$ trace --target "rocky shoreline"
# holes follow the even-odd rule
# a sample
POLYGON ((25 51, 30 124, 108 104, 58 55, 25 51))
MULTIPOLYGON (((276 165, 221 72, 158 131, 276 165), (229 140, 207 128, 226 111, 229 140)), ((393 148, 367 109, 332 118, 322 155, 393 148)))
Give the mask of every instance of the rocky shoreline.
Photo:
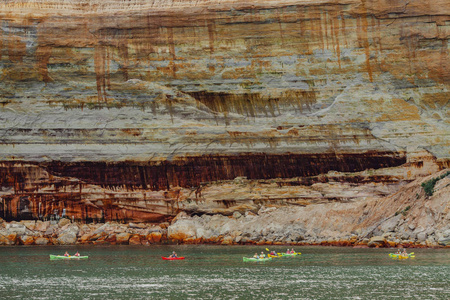
MULTIPOLYGON (((115 245, 188 244, 214 244, 233 245, 237 244, 278 245, 325 245, 367 247, 450 247, 450 203, 448 197, 450 193, 450 170, 446 169, 429 176, 419 178, 402 186, 395 193, 382 197, 358 197, 348 201, 323 201, 309 204, 297 205, 256 204, 231 207, 227 209, 199 209, 198 205, 207 205, 193 202, 185 205, 181 200, 180 211, 170 222, 153 223, 127 222, 83 223, 64 218, 57 221, 24 220, 7 222, 0 218, 0 245, 44 245, 105 244, 115 245), (433 182, 432 191, 429 195, 423 186, 433 182)), ((219 189, 223 192, 227 190, 232 197, 231 189, 219 189)), ((262 191, 258 186, 254 190, 262 191)), ((248 182, 239 184, 247 186, 248 182)))
MULTIPOLYGON (((333 237, 320 234, 313 236, 297 224, 292 223, 286 227, 272 223, 263 228, 257 224, 264 219, 268 221, 275 218, 280 214, 284 214, 288 219, 292 216, 291 212, 283 210, 275 212, 264 207, 258 214, 248 213, 244 215, 236 213, 231 217, 217 215, 213 216, 204 215, 191 217, 181 212, 171 224, 167 223, 156 224, 134 223, 123 224, 115 222, 84 224, 72 222, 68 219, 62 219, 58 222, 42 221, 0 222, 0 245, 8 246, 17 245, 73 245, 77 244, 108 245, 143 245, 148 246, 154 244, 211 244, 234 245, 295 245, 299 246, 310 245, 358 247, 400 247, 412 248, 435 247, 445 247, 450 248, 450 230, 437 233, 437 237, 428 237, 423 233, 414 233, 413 228, 408 227, 412 232, 402 234, 392 231, 388 231, 384 233, 374 232, 375 235, 360 231, 340 237, 333 237), (255 231, 255 226, 262 229, 255 231)), ((382 228, 389 230, 388 224, 382 228)))
POLYGON ((114 222, 85 224, 70 221, 69 219, 64 218, 58 221, 36 221, 4 222, 0 223, 0 245, 63 245, 86 244, 109 244, 114 245, 118 244, 145 245, 167 241, 167 229, 163 227, 166 224, 160 224, 156 226, 151 224, 134 223, 124 224, 114 222))

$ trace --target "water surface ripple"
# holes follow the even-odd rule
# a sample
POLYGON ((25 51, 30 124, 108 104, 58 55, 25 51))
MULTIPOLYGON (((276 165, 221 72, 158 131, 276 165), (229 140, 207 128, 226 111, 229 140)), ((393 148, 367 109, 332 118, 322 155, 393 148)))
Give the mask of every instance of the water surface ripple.
MULTIPOLYGON (((243 246, 167 246, 135 247, 131 246, 5 247, 0 247, 0 299, 279 299, 450 299, 450 249, 414 249, 416 259, 398 261, 390 259, 387 254, 393 249, 361 249, 330 247, 297 247, 296 250, 303 253, 300 257, 287 257, 261 263, 243 262, 242 257, 265 251, 265 247, 243 246), (78 249, 82 255, 89 255, 89 260, 71 261, 49 261, 49 254, 75 253, 78 249), (160 256, 165 256, 174 251, 187 258, 183 261, 163 261, 160 256)), ((285 247, 274 247, 279 252, 286 251, 285 247)))

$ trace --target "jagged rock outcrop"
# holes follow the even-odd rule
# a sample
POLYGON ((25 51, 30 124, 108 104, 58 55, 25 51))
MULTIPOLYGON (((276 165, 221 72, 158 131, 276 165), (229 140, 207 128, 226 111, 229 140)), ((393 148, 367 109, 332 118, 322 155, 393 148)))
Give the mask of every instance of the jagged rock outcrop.
POLYGON ((289 207, 277 208, 273 206, 269 209, 265 207, 260 208, 257 214, 247 212, 244 216, 230 218, 226 216, 217 215, 188 216, 184 214, 177 217, 172 226, 169 227, 168 238, 177 241, 190 243, 213 242, 238 243, 283 244, 367 245, 373 247, 405 245, 412 246, 428 246, 447 245, 450 232, 450 171, 448 170, 423 179, 418 179, 400 188, 398 192, 392 195, 376 198, 369 198, 334 204, 324 203, 299 207, 289 207), (447 175, 435 186, 433 196, 427 196, 420 184, 442 174, 447 175))
MULTIPOLYGON (((211 1, 31 0, 13 0, 0 3, 0 210, 0 217, 9 220, 35 219, 54 221, 64 216, 75 222, 167 222, 183 211, 191 215, 241 216, 241 221, 271 205, 281 210, 309 210, 317 216, 335 205, 345 207, 347 202, 362 203, 371 199, 377 210, 391 209, 382 205, 384 199, 412 181, 450 166, 449 86, 450 78, 449 40, 450 36, 450 7, 445 0, 376 1, 358 0, 211 1)), ((402 241, 409 236, 427 241, 429 236, 426 224, 419 224, 413 229, 395 222, 394 218, 382 222, 384 227, 403 231, 402 241)), ((98 241, 118 241, 115 235, 99 235, 98 241)), ((45 230, 51 244, 56 228, 49 225, 45 230)), ((132 235, 123 239, 138 244, 138 238, 132 235)), ((337 233, 342 223, 326 229, 337 233)), ((21 227, 9 234, 24 236, 21 227)), ((428 216, 417 213, 420 220, 428 220, 428 216)), ((371 227, 378 219, 363 225, 371 227)), ((37 240, 27 237, 25 243, 37 240)))

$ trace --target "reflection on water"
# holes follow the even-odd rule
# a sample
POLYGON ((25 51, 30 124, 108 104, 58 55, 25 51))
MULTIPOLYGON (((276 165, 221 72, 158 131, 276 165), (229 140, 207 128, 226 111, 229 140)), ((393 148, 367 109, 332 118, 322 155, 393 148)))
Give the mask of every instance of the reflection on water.
MULTIPOLYGON (((326 247, 300 247, 295 249, 303 253, 300 257, 285 257, 262 263, 242 262, 242 256, 251 256, 256 252, 261 252, 266 247, 238 246, 182 246, 141 247, 123 246, 35 247, 0 247, 0 299, 213 299, 397 299, 450 299, 450 249, 413 249, 417 257, 413 260, 393 260, 388 257, 389 249, 361 249, 326 247), (75 253, 78 249, 82 255, 89 255, 89 260, 71 261, 49 261, 49 254, 75 253), (164 261, 160 258, 169 254, 174 250, 187 259, 183 261, 164 261)), ((274 247, 279 253, 286 250, 281 247, 274 247)))

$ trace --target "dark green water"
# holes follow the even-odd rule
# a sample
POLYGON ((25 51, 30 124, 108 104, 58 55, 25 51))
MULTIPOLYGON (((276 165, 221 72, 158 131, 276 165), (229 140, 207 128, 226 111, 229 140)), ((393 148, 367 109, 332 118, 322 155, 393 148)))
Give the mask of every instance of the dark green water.
MULTIPOLYGON (((136 247, 130 246, 22 247, 0 247, 0 299, 450 299, 450 249, 414 249, 417 258, 399 261, 389 259, 388 254, 393 249, 362 249, 327 247, 295 247, 297 251, 302 252, 301 257, 285 257, 262 263, 242 262, 242 256, 251 256, 256 252, 261 252, 266 247, 240 246, 174 246, 136 247), (89 260, 71 261, 49 261, 49 254, 63 254, 66 250, 73 254, 77 250, 83 255, 89 255, 89 260), (172 250, 187 258, 183 261, 162 261, 161 256, 170 254, 172 250)), ((275 247, 278 252, 285 251, 286 247, 275 247)))

